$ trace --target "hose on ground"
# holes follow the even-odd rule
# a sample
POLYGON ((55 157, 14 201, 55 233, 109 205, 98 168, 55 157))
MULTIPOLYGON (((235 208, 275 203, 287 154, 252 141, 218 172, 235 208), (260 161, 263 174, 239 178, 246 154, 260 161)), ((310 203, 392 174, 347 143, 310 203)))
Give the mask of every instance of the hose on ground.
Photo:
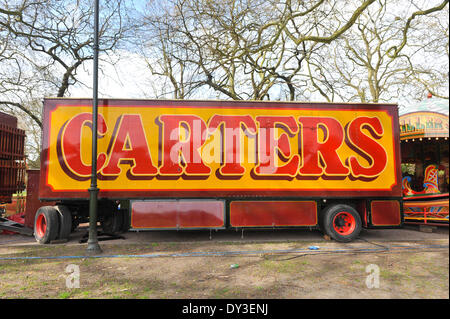
POLYGON ((365 247, 334 249, 321 249, 313 251, 309 249, 293 249, 271 250, 252 250, 230 251, 195 252, 173 253, 132 254, 102 255, 53 256, 28 256, 6 257, 0 257, 0 260, 22 260, 63 259, 76 259, 99 258, 147 258, 180 257, 212 257, 217 256, 221 257, 228 256, 258 256, 271 255, 294 254, 300 254, 300 256, 309 255, 332 254, 376 253, 385 252, 395 252, 421 250, 448 249, 449 245, 428 244, 430 245, 415 245, 411 246, 399 245, 391 245, 389 246, 379 245, 379 247, 365 247))

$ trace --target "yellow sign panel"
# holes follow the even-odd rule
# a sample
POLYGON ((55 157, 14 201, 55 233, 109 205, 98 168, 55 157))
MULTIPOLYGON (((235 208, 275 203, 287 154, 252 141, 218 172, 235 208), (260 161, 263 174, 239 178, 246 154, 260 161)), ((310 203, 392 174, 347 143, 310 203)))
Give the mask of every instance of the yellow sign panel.
MULTIPOLYGON (((349 191, 391 191, 398 184, 397 149, 398 137, 392 134, 397 115, 389 108, 379 107, 375 108, 348 106, 340 109, 333 105, 326 107, 303 106, 296 104, 279 107, 275 104, 222 104, 210 102, 186 103, 175 107, 162 101, 155 105, 146 105, 121 102, 116 105, 99 105, 98 132, 98 187, 104 194, 108 192, 122 198, 121 192, 132 198, 132 192, 183 192, 203 197, 202 191, 232 194, 278 191, 279 196, 284 191, 342 192, 349 191)), ((84 191, 89 188, 91 169, 92 114, 90 104, 64 100, 52 101, 51 106, 46 109, 47 123, 45 142, 46 147, 43 162, 47 191, 41 194, 46 198, 55 193, 84 191)))

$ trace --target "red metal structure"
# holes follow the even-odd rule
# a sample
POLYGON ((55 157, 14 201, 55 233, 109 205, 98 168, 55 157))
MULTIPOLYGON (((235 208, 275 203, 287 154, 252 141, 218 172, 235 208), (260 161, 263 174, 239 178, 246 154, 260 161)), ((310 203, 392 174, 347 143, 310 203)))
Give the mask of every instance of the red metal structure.
MULTIPOLYGON (((337 241, 350 241, 357 237, 362 227, 373 228, 401 227, 403 220, 398 111, 396 105, 274 102, 143 100, 104 99, 99 101, 97 174, 99 191, 99 219, 104 233, 119 233, 129 229, 150 230, 206 229, 280 227, 319 228, 337 241)), ((88 220, 89 179, 92 168, 90 164, 92 128, 91 99, 46 99, 44 105, 44 127, 39 199, 56 203, 38 209, 35 218, 35 237, 41 243, 66 238, 77 224, 88 220)))
POLYGON ((14 117, 0 112, 0 203, 10 203, 12 200, 12 195, 17 192, 24 190, 25 186, 24 176, 25 166, 24 146, 25 134, 23 130, 17 128, 17 119, 14 117))
POLYGON ((24 227, 17 221, 22 221, 22 216, 18 216, 25 212, 25 200, 17 194, 25 190, 25 131, 17 128, 17 118, 7 114, 0 112, 0 229, 12 231, 17 229, 21 230, 24 227), (14 222, 4 217, 13 215, 17 215, 9 218, 15 219, 14 222))

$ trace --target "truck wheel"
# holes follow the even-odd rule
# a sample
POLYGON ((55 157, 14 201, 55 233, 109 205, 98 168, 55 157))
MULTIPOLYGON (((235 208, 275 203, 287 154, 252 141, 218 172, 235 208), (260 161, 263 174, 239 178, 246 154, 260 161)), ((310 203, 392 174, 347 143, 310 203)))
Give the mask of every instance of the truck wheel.
POLYGON ((59 234, 57 238, 60 239, 68 239, 72 230, 72 216, 67 206, 61 205, 57 205, 59 206, 55 206, 55 207, 59 214, 60 227, 59 234))
POLYGON ((38 242, 42 244, 46 244, 53 240, 57 239, 59 228, 59 224, 58 211, 54 207, 48 206, 44 206, 39 208, 35 216, 34 233, 35 238, 38 242))
POLYGON ((361 230, 362 226, 361 218, 356 210, 352 207, 348 205, 342 204, 338 204, 327 207, 322 214, 322 223, 323 231, 328 235, 335 240, 339 242, 349 242, 356 238, 359 234, 361 230))

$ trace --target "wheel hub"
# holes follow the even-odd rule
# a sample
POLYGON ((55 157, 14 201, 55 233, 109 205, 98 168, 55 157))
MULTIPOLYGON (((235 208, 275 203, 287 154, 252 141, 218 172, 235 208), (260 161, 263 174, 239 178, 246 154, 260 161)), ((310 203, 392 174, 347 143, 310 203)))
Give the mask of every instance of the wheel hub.
POLYGON ((356 226, 356 221, 354 217, 348 212, 339 212, 335 217, 333 221, 333 227, 335 231, 342 235, 350 235, 354 230, 356 226))

